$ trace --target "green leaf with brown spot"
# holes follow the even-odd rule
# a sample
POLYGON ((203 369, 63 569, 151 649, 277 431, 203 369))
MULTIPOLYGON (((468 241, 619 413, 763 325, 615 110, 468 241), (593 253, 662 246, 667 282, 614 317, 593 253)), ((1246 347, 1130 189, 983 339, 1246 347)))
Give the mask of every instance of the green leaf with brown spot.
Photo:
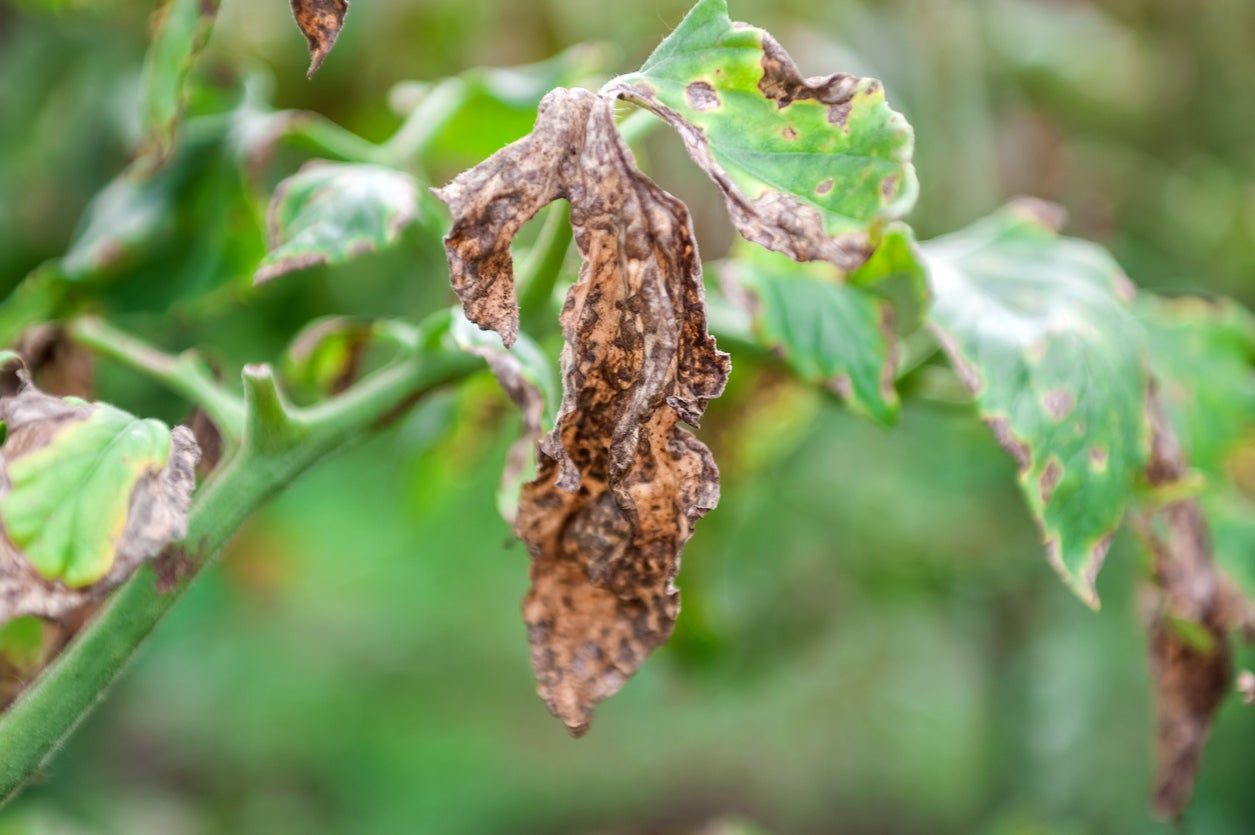
POLYGON ((663 41, 638 72, 611 81, 604 90, 647 107, 678 131, 691 157, 709 175, 722 192, 734 224, 745 238, 800 261, 827 260, 844 270, 856 269, 870 254, 883 226, 911 209, 918 190, 912 161, 913 131, 904 118, 887 105, 881 82, 842 73, 805 79, 780 45, 765 31, 729 20, 726 0, 701 0, 668 38, 663 41))
POLYGON ((1188 464, 1203 480, 1198 498, 1211 529, 1215 559, 1251 601, 1255 602, 1255 316, 1235 302, 1194 297, 1166 298, 1143 294, 1135 307, 1149 337, 1151 365, 1167 415, 1181 443, 1188 464))
POLYGON ((94 587, 112 587, 131 573, 139 563, 156 555, 166 544, 184 536, 198 450, 190 432, 182 426, 172 431, 159 421, 139 419, 110 405, 45 395, 26 380, 20 393, 0 399, 0 418, 9 426, 9 436, 0 452, 0 622, 25 613, 55 618, 81 605, 94 587))
POLYGON ((721 277, 732 281, 749 297, 745 300, 753 317, 755 337, 765 346, 780 356, 799 378, 838 393, 851 410, 887 425, 896 421, 899 402, 894 388, 896 341, 892 328, 892 312, 887 302, 866 289, 841 282, 841 274, 827 263, 799 264, 783 256, 747 246, 736 258, 725 263, 721 277))
POLYGON ((146 57, 141 82, 141 107, 146 125, 159 152, 164 155, 173 143, 175 127, 183 109, 186 80, 198 55, 209 38, 219 6, 218 0, 168 0, 156 14, 153 40, 146 57))
POLYGON ((418 208, 418 184, 410 174, 379 165, 315 162, 307 163, 299 172, 280 183, 271 201, 268 214, 269 251, 257 269, 254 283, 262 283, 291 272, 317 265, 337 264, 396 243, 405 227, 414 219, 418 208))
POLYGON ((981 415, 1019 464, 1019 483, 1043 535, 1049 559, 1068 585, 1089 605, 1098 607, 1094 581, 1149 454, 1144 332, 1128 307, 1134 290, 1112 257, 1097 244, 1059 236, 1052 222, 1057 209, 1024 200, 961 231, 921 245, 932 294, 931 325, 967 387, 973 392, 981 415))

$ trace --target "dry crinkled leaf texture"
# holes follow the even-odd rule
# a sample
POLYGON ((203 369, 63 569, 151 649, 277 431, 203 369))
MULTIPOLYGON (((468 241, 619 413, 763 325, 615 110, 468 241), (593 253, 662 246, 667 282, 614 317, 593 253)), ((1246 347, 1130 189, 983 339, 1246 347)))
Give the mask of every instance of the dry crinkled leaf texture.
POLYGON ((687 208, 641 173, 616 130, 610 100, 582 90, 558 89, 543 100, 533 132, 436 192, 453 211, 454 225, 446 241, 454 285, 471 320, 499 332, 508 344, 518 332, 509 243, 518 228, 548 202, 567 198, 583 268, 564 305, 563 400, 554 431, 541 440, 538 477, 523 488, 516 528, 532 556, 532 587, 523 604, 540 696, 575 735, 586 731, 595 704, 615 693, 672 630, 680 604, 674 584, 681 549, 696 521, 718 501, 718 472, 708 448, 677 423, 696 424, 708 401, 722 393, 730 364, 707 331, 699 260, 687 208))
POLYGON ((56 619, 66 617, 122 583, 141 564, 184 535, 199 450, 190 430, 178 426, 157 445, 164 454, 160 468, 148 467, 120 479, 100 477, 132 466, 159 423, 137 421, 107 405, 55 397, 42 393, 26 380, 18 393, 0 400, 0 420, 7 425, 7 436, 0 451, 0 509, 5 523, 0 530, 0 624, 26 613, 56 619), (120 490, 126 492, 121 514, 101 519, 93 502, 117 497, 120 490), (122 427, 107 441, 81 455, 86 443, 108 435, 113 425, 122 427), (66 564, 50 572, 46 554, 63 556, 66 564), (38 473, 24 473, 23 460, 39 460, 38 473), (74 453, 65 452, 67 440, 73 438, 74 453), (20 534, 12 527, 15 519, 23 530, 20 534))
POLYGON ((349 6, 348 0, 291 0, 291 8, 296 21, 307 40, 311 57, 311 64, 306 77, 311 77, 316 73, 335 44, 344 22, 349 6))

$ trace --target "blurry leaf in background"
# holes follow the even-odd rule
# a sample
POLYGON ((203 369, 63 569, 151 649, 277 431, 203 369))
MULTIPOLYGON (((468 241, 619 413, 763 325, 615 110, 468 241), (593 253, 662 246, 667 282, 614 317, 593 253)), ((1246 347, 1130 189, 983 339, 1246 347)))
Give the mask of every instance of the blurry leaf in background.
POLYGON ((1192 297, 1164 298, 1142 293, 1135 308, 1148 333, 1152 366, 1170 420, 1181 441, 1187 462, 1205 479, 1199 499, 1210 524, 1216 561, 1241 588, 1248 600, 1255 600, 1255 316, 1233 302, 1192 297))
POLYGON ((1058 208, 1022 200, 963 230, 922 244, 933 301, 931 316, 934 331, 965 384, 976 397, 979 413, 1018 464, 1020 487, 1040 527, 1050 563, 1075 593, 1092 608, 1099 606, 1094 582, 1148 455, 1144 334, 1128 307, 1134 289, 1110 255, 1097 244, 1057 236, 1058 208))
POLYGON ((345 19, 349 6, 348 0, 290 0, 294 18, 308 42, 311 61, 307 75, 309 79, 316 73, 335 44, 345 19))
POLYGON ((826 263, 801 264, 758 247, 742 246, 735 258, 722 262, 720 278, 730 280, 740 287, 754 320, 754 331, 764 346, 780 356, 800 378, 840 395, 852 410, 887 425, 896 419, 899 402, 894 388, 896 341, 892 328, 892 311, 887 302, 864 288, 844 283, 838 270, 826 263))
POLYGON ((293 271, 325 264, 338 264, 396 243, 402 231, 415 217, 418 207, 418 182, 407 173, 377 165, 337 163, 314 160, 279 185, 271 201, 268 213, 269 250, 256 271, 255 283, 263 283, 293 271))
POLYGON ((725 0, 701 0, 637 72, 613 80, 607 90, 651 109, 679 133, 691 157, 720 188, 737 231, 750 240, 800 261, 827 260, 846 271, 866 261, 883 224, 903 216, 915 202, 918 187, 910 161, 914 142, 910 124, 886 104, 881 82, 840 73, 825 77, 804 79, 784 49, 766 31, 730 21, 725 0))
POLYGON ((184 84, 198 54, 208 39, 218 10, 219 0, 168 0, 156 13, 155 32, 146 58, 141 81, 141 104, 144 120, 160 155, 164 156, 169 150, 184 103, 184 84))

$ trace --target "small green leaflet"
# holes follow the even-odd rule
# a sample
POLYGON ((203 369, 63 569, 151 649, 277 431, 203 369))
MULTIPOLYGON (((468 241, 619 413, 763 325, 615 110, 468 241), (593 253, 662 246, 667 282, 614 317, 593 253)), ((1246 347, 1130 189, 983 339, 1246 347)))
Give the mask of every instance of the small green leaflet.
POLYGON ((175 127, 183 108, 185 83, 194 62, 209 37, 218 10, 219 0, 168 0, 158 12, 154 37, 146 58, 141 83, 141 105, 144 119, 160 154, 164 156, 173 142, 175 127))
POLYGON ((272 199, 269 210, 269 250, 255 273, 255 283, 263 283, 293 271, 324 264, 337 264, 396 243, 402 231, 415 217, 418 206, 418 183, 408 174, 381 165, 316 162, 307 163, 298 173, 280 183, 272 199))
POLYGON ((678 131, 692 159, 705 170, 723 193, 734 224, 745 238, 800 261, 827 260, 844 270, 856 269, 870 254, 885 223, 905 215, 917 197, 917 181, 911 162, 914 134, 906 120, 887 105, 881 82, 844 74, 806 80, 783 49, 766 31, 729 20, 726 0, 701 0, 637 72, 611 81, 604 90, 648 108, 678 131))
POLYGON ((740 256, 726 263, 726 275, 751 296, 755 335, 767 347, 778 354, 800 378, 838 393, 852 410, 887 425, 895 421, 899 400, 894 388, 895 366, 895 340, 891 325, 891 309, 886 301, 865 289, 841 282, 841 276, 830 264, 799 264, 785 257, 757 248, 744 247, 740 256))
POLYGON ((98 403, 85 419, 69 423, 58 429, 49 444, 8 462, 9 491, 0 499, 0 515, 9 539, 46 580, 60 580, 73 589, 96 583, 108 573, 127 524, 132 493, 142 477, 165 467, 172 445, 168 428, 157 420, 141 420, 111 406, 98 403))
POLYGON ((1199 499, 1212 532, 1215 560, 1251 600, 1255 600, 1255 316, 1233 301, 1185 297, 1169 299, 1142 294, 1135 308, 1149 335, 1151 364, 1167 414, 1182 444, 1189 465, 1204 479, 1199 499))
POLYGON ((973 392, 981 415, 1019 464, 1019 483, 1043 535, 1050 563, 1084 602, 1097 608, 1096 576, 1149 454, 1144 332, 1128 307, 1134 289, 1110 255, 1099 245, 1059 236, 1046 219, 1050 206, 1026 202, 1011 205, 962 231, 922 244, 933 300, 930 324, 967 387, 973 392))

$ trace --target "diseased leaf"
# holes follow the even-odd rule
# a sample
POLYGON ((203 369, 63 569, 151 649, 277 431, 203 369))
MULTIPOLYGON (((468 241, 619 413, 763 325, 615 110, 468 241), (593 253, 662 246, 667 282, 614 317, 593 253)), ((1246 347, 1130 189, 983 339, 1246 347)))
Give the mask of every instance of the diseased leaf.
MULTIPOLYGON (((1172 498, 1159 507, 1145 507, 1133 516, 1134 529, 1150 551, 1153 570, 1153 588, 1147 614, 1150 663, 1154 680, 1157 723, 1156 746, 1157 767, 1153 797, 1154 810, 1166 817, 1177 817, 1185 810, 1192 793, 1198 765, 1217 709, 1229 692, 1232 673, 1232 653, 1227 640, 1232 612, 1227 603, 1226 587, 1213 562, 1208 526, 1199 503, 1192 497, 1172 498)), ((1151 439, 1147 479, 1153 488, 1171 488, 1187 477, 1188 465, 1180 443, 1167 417, 1157 390, 1153 390, 1147 405, 1151 439)))
POLYGON ((730 279, 749 295, 748 306, 754 317, 755 334, 763 344, 780 355, 800 378, 838 393, 852 410, 888 425, 895 420, 899 402, 894 386, 897 341, 892 329, 892 310, 885 300, 860 287, 843 283, 840 274, 828 264, 799 264, 781 255, 747 247, 737 258, 726 263, 723 278, 730 279))
POLYGON ((678 131, 692 159, 708 174, 722 192, 734 224, 745 238, 800 261, 827 260, 846 271, 866 261, 884 224, 905 214, 916 200, 917 184, 911 161, 914 133, 904 118, 888 107, 880 81, 841 74, 804 79, 788 55, 768 32, 729 19, 726 0, 701 0, 637 72, 611 81, 604 90, 647 107, 678 131))
POLYGON ((526 335, 520 334, 512 347, 506 348, 498 334, 480 329, 468 320, 460 309, 455 309, 450 326, 450 336, 459 349, 484 359, 504 391, 519 408, 522 418, 522 432, 508 452, 498 496, 499 510, 506 521, 513 524, 516 520, 522 486, 536 477, 535 449, 545 426, 554 421, 554 410, 558 401, 557 388, 549 360, 526 335))
POLYGON ((0 623, 24 613, 57 618, 77 608, 123 581, 142 562, 155 556, 166 544, 183 536, 199 451, 189 430, 180 426, 171 431, 158 421, 138 419, 105 403, 90 404, 76 398, 62 399, 43 394, 28 383, 18 394, 0 399, 0 416, 10 431, 0 454, 0 522, 4 527, 0 546, 0 623))
POLYGON ((402 231, 415 217, 418 207, 418 185, 409 174, 382 166, 314 161, 307 164, 297 173, 280 183, 272 199, 268 213, 269 251, 256 271, 255 283, 263 283, 290 272, 317 265, 342 263, 360 255, 392 245, 398 240, 402 231))
POLYGON ((1050 563, 1083 601, 1097 608, 1095 579, 1148 455, 1144 334, 1128 308, 1133 288, 1109 254, 1096 244, 1058 236, 1049 219, 1054 208, 1026 201, 1012 205, 960 232, 922 244, 933 299, 931 326, 963 380, 974 395, 981 415, 1019 466, 1019 484, 1041 529, 1050 563))
POLYGON ((699 261, 687 208, 639 172, 615 128, 611 101, 585 91, 558 89, 542 101, 533 132, 436 192, 453 212, 454 222, 446 241, 454 287, 471 321, 498 332, 509 346, 519 334, 509 243, 522 224, 550 201, 567 198, 583 268, 564 305, 563 399, 554 430, 540 441, 539 476, 523 488, 516 529, 532 556, 532 588, 523 605, 541 697, 574 734, 586 731, 595 704, 613 694, 671 632, 678 610, 678 554, 697 520, 718 501, 718 473, 708 449, 677 423, 696 424, 709 400, 722 391, 730 365, 707 332, 699 261))
POLYGON ((318 70, 333 47, 343 26, 349 6, 348 0, 291 0, 291 7, 295 20, 307 40, 311 59, 310 67, 307 73, 307 78, 311 78, 318 70))
POLYGON ((1228 576, 1239 585, 1247 600, 1255 603, 1255 316, 1232 301, 1186 297, 1167 299, 1141 294, 1136 309, 1149 337, 1152 369, 1159 384, 1165 411, 1180 440, 1189 464, 1204 481, 1198 499, 1210 524, 1216 560, 1228 576))
POLYGON ((218 9, 219 0, 168 0, 156 14, 153 40, 146 57, 142 78, 142 109, 145 121, 160 154, 165 155, 173 141, 175 127, 183 108, 185 83, 196 58, 209 38, 218 9))

